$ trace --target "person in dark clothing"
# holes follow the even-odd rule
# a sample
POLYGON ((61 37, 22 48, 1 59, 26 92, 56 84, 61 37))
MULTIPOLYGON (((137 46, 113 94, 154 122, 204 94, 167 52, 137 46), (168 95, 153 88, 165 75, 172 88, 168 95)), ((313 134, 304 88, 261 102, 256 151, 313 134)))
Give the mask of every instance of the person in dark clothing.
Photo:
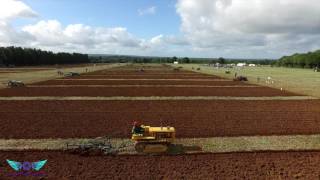
POLYGON ((133 134, 143 134, 144 133, 144 129, 145 128, 141 127, 140 123, 139 123, 136 121, 134 121, 132 131, 133 134))

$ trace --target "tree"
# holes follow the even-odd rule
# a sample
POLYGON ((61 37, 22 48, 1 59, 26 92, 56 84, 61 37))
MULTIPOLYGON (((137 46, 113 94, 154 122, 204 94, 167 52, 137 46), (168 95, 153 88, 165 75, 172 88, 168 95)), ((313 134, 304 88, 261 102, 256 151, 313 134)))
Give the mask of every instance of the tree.
POLYGON ((177 61, 179 59, 175 56, 172 58, 173 62, 177 61))
POLYGON ((20 66, 39 65, 43 65, 50 64, 48 65, 59 64, 67 64, 82 63, 86 63, 90 62, 89 58, 87 54, 71 53, 73 54, 67 53, 55 53, 48 51, 43 51, 39 49, 24 48, 18 47, 0 47, 0 64, 11 65, 20 66))
POLYGON ((0 51, 0 66, 6 64, 7 60, 7 58, 3 50, 1 48, 0 51))
POLYGON ((299 54, 297 53, 290 56, 284 56, 279 59, 276 64, 279 66, 292 67, 300 67, 304 68, 305 67, 312 68, 316 67, 320 65, 320 52, 318 49, 318 51, 299 54))
POLYGON ((190 63, 190 59, 188 57, 184 57, 182 61, 184 62, 182 63, 190 63))
POLYGON ((221 64, 225 64, 226 60, 222 57, 220 57, 219 59, 218 57, 218 62, 221 64))

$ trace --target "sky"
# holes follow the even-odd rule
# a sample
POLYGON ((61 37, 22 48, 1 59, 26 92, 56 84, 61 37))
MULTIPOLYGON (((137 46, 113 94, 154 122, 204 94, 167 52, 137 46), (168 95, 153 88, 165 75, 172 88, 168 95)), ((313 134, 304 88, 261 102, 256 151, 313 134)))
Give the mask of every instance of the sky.
POLYGON ((218 57, 233 58, 279 58, 285 55, 289 55, 299 52, 306 52, 320 49, 320 0, 184 0, 0 0, 0 46, 18 46, 44 49, 45 50, 69 52, 77 52, 93 54, 113 54, 155 56, 201 57, 214 58, 218 57))

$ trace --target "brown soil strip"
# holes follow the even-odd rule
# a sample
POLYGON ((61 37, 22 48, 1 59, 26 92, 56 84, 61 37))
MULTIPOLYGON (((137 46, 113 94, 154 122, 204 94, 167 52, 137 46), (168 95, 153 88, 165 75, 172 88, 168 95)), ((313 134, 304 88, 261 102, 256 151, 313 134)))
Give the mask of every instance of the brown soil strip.
POLYGON ((202 74, 188 71, 182 72, 164 71, 163 70, 153 71, 141 73, 139 72, 130 71, 112 70, 114 71, 109 70, 108 72, 104 73, 98 72, 86 73, 86 76, 125 76, 164 76, 193 76, 212 77, 217 77, 222 78, 218 76, 202 74))
POLYGON ((121 74, 117 74, 111 75, 113 74, 107 75, 94 75, 87 74, 80 76, 82 77, 89 78, 94 77, 92 78, 107 77, 114 77, 127 78, 125 77, 132 78, 137 78, 142 77, 146 78, 151 77, 151 78, 156 77, 164 77, 178 78, 176 77, 183 78, 217 78, 221 79, 220 77, 216 76, 197 74, 186 75, 184 74, 121 74))
POLYGON ((213 87, 209 88, 177 87, 126 87, 128 88, 120 87, 98 87, 94 88, 86 87, 62 87, 58 88, 52 87, 53 88, 30 87, 23 87, 21 88, 9 88, 0 90, 0 96, 4 97, 21 96, 90 96, 94 97, 105 96, 111 97, 109 96, 228 96, 251 97, 257 97, 286 96, 300 96, 297 94, 291 93, 286 91, 282 91, 266 87, 262 87, 250 88, 252 87, 235 88, 221 87, 217 88, 213 87))
POLYGON ((150 101, 146 101, 1 101, 0 106, 0 138, 28 138, 32 139, 37 138, 89 138, 109 135, 113 137, 130 137, 131 128, 133 120, 138 120, 147 125, 158 126, 167 125, 177 128, 177 138, 187 138, 238 136, 269 135, 320 134, 320 100, 298 101, 283 101, 279 100, 273 101, 241 101, 237 100, 219 101, 150 101))
POLYGON ((157 179, 213 179, 213 177, 217 179, 319 179, 320 173, 320 152, 268 152, 246 153, 203 154, 180 155, 174 156, 170 155, 154 156, 84 156, 68 154, 61 151, 15 151, 11 152, 0 152, 1 165, 2 165, 0 176, 1 179, 8 179, 8 174, 15 173, 7 164, 4 160, 9 159, 19 161, 28 161, 32 162, 47 159, 48 163, 40 170, 47 174, 46 178, 51 179, 157 179))
POLYGON ((201 85, 30 85, 27 87, 36 87, 49 88, 56 87, 54 88, 65 87, 120 87, 118 88, 125 87, 123 88, 132 87, 181 87, 198 88, 217 88, 221 87, 226 88, 255 88, 260 87, 262 86, 250 85, 243 85, 223 86, 219 86, 201 85))
POLYGON ((109 79, 107 78, 116 79, 210 79, 222 79, 222 78, 211 76, 204 76, 206 75, 198 76, 189 76, 171 75, 160 75, 156 76, 154 75, 150 76, 146 75, 134 76, 128 76, 124 75, 120 76, 105 76, 107 75, 92 76, 82 75, 82 76, 66 78, 64 79, 109 79))
POLYGON ((244 83, 240 82, 228 81, 155 81, 144 81, 139 80, 135 81, 136 80, 127 81, 119 80, 121 81, 113 80, 114 81, 108 80, 104 81, 98 80, 99 81, 91 80, 83 81, 74 80, 76 81, 68 80, 67 81, 61 80, 49 80, 51 81, 46 81, 33 84, 36 85, 213 85, 217 86, 230 85, 251 85, 244 83))
POLYGON ((117 73, 114 74, 98 74, 99 72, 94 73, 96 74, 87 74, 84 76, 94 76, 92 77, 101 76, 130 76, 128 77, 133 76, 175 76, 198 77, 217 77, 219 76, 210 75, 195 73, 161 73, 161 71, 158 72, 160 73, 134 73, 136 74, 131 73, 129 74, 121 73, 120 74, 121 70, 118 75, 117 73))
POLYGON ((210 81, 224 81, 226 82, 231 81, 233 80, 219 79, 113 79, 109 78, 105 79, 78 79, 72 78, 68 79, 67 78, 63 79, 56 79, 56 81, 60 80, 67 81, 67 80, 74 81, 86 81, 90 80, 97 81, 116 81, 114 80, 119 81, 139 81, 137 80, 142 81, 210 81))
POLYGON ((24 71, 0 71, 1 74, 6 73, 15 73, 26 72, 24 71))
POLYGON ((35 96, 31 97, 21 96, 12 96, 10 97, 0 97, 1 102, 2 101, 36 101, 34 100, 41 101, 67 101, 65 100, 72 101, 84 100, 91 101, 115 101, 113 100, 120 101, 146 101, 144 100, 153 101, 166 101, 170 100, 174 101, 197 100, 208 100, 206 101, 215 100, 223 100, 227 101, 232 100, 258 101, 265 100, 263 101, 283 100, 281 101, 302 100, 315 100, 319 98, 308 96, 282 96, 260 97, 247 97, 225 96, 170 96, 167 97, 163 96, 154 96, 144 97, 140 96, 132 97, 119 96, 105 97, 101 96, 97 97, 85 96, 35 96))

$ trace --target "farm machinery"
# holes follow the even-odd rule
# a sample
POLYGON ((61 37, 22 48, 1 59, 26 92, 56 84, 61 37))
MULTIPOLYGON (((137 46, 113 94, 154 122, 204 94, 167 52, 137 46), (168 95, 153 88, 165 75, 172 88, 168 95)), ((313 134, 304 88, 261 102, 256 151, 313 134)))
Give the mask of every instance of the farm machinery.
POLYGON ((176 135, 176 131, 174 127, 167 126, 165 127, 156 127, 141 125, 135 122, 132 130, 131 139, 124 139, 105 137, 97 138, 85 141, 81 143, 71 144, 67 144, 66 148, 67 152, 84 156, 97 155, 110 155, 133 154, 171 154, 198 153, 203 151, 200 146, 191 145, 175 144, 176 135))
POLYGON ((243 76, 238 76, 234 78, 233 81, 248 81, 247 77, 243 76))
POLYGON ((7 87, 12 87, 10 88, 17 87, 23 87, 26 85, 21 81, 13 80, 9 80, 7 83, 7 87))
POLYGON ((80 74, 76 72, 69 72, 65 74, 65 77, 71 77, 80 76, 80 74))
POLYGON ((132 131, 132 135, 131 139, 135 142, 135 150, 139 153, 160 153, 167 152, 171 144, 174 142, 175 138, 175 134, 176 132, 174 127, 166 126, 168 127, 155 127, 140 125, 135 122, 132 131))
POLYGON ((130 146, 130 142, 127 141, 113 142, 111 138, 107 136, 106 137, 102 137, 94 139, 80 143, 67 143, 66 146, 66 151, 67 151, 73 154, 78 154, 83 156, 96 155, 115 155, 123 151, 129 146, 130 146))

